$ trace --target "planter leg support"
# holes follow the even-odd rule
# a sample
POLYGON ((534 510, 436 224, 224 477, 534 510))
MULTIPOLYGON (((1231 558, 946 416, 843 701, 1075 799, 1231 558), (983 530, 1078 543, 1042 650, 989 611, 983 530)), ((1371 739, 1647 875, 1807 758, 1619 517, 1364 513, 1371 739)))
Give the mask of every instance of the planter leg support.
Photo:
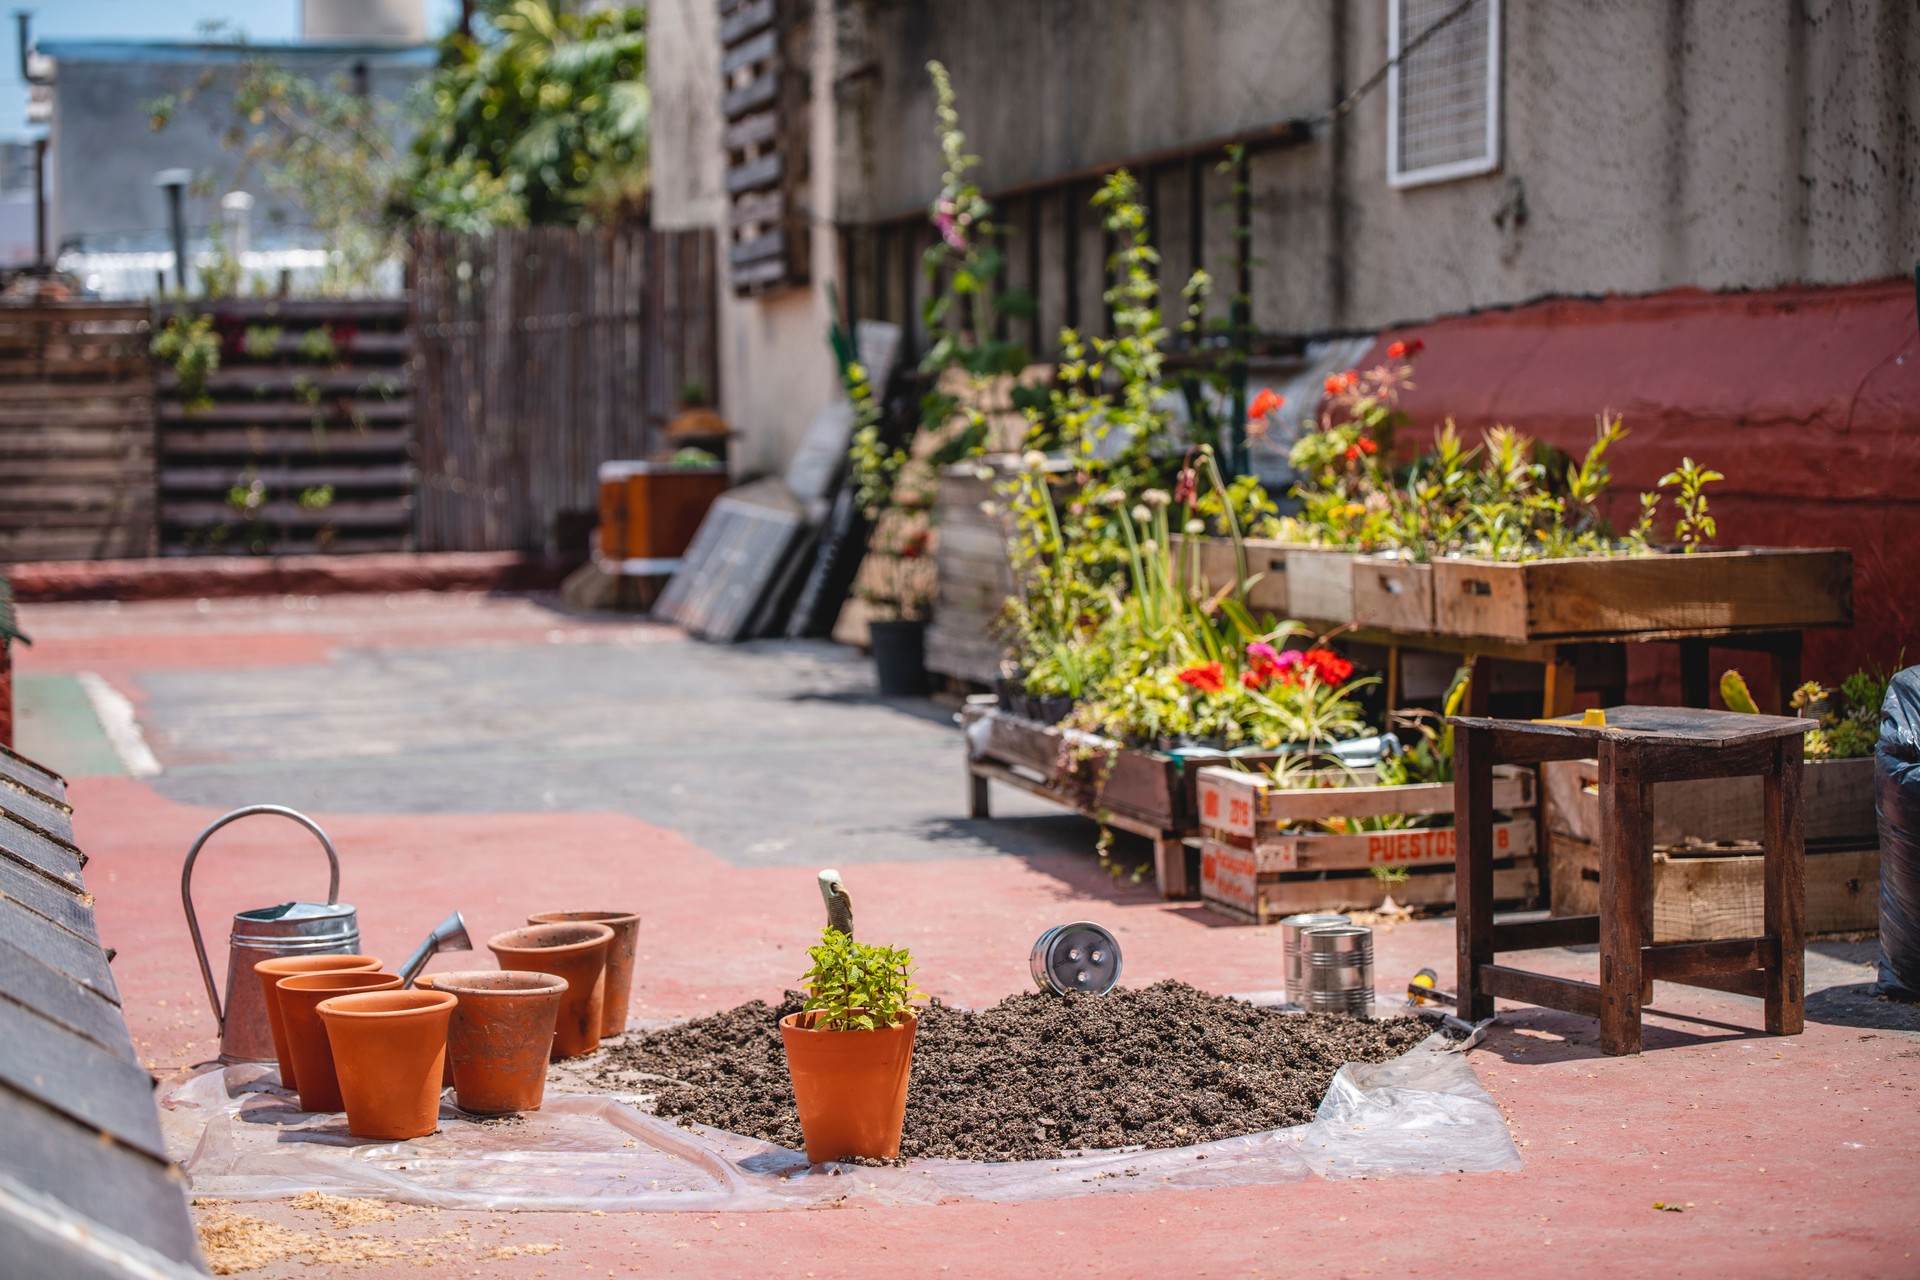
POLYGON ((1178 835, 1163 835, 1154 839, 1155 870, 1156 886, 1164 899, 1192 897, 1196 889, 1188 883, 1186 859, 1186 845, 1178 835))
POLYGON ((975 771, 969 763, 968 772, 968 816, 973 819, 985 819, 990 817, 989 778, 975 771))

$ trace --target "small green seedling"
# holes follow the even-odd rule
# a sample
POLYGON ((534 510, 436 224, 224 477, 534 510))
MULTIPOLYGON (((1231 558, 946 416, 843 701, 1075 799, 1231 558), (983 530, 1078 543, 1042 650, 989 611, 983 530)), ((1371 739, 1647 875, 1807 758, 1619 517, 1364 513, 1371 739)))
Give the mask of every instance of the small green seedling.
POLYGON ((908 950, 858 942, 830 926, 823 931, 820 944, 808 950, 811 966, 801 980, 808 994, 804 1009, 815 1016, 808 1025, 817 1030, 873 1030, 900 1024, 911 1000, 922 994, 913 982, 914 965, 908 950))

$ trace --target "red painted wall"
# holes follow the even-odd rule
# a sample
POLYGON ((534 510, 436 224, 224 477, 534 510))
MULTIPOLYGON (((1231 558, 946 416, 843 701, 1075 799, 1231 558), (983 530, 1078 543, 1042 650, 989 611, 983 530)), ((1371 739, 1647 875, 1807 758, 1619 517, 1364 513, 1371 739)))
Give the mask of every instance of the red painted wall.
MULTIPOLYGON (((1602 408, 1621 414, 1630 432, 1613 459, 1615 521, 1630 522, 1641 492, 1686 455, 1727 475, 1708 490, 1722 545, 1839 546, 1854 551, 1855 627, 1808 634, 1806 674, 1830 683, 1863 663, 1920 662, 1920 336, 1911 279, 1856 286, 1721 294, 1679 290, 1648 296, 1549 301, 1439 320, 1382 333, 1361 365, 1379 363, 1389 342, 1417 337, 1426 342, 1405 407, 1413 415, 1415 439, 1450 416, 1471 440, 1485 427, 1504 422, 1571 451, 1584 450, 1602 408)), ((1636 698, 1673 690, 1671 659, 1665 646, 1634 656, 1636 698)))

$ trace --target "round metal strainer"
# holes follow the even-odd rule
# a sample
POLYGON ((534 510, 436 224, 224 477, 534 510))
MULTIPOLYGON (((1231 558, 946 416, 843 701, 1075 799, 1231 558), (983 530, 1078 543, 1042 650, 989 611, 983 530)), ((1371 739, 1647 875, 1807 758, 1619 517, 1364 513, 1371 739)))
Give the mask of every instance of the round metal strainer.
POLYGON ((1101 925, 1082 921, 1055 926, 1039 936, 1030 953, 1031 973, 1039 989, 1056 993, 1081 992, 1105 994, 1115 986, 1121 974, 1122 957, 1115 937, 1101 925))

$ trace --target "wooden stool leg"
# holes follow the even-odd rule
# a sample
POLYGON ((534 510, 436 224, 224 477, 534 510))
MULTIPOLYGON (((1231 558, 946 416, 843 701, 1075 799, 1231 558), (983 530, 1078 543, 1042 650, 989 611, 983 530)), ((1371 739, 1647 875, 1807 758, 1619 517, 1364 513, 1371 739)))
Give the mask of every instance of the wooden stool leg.
POLYGON ((1457 1011, 1459 1017, 1475 1022, 1493 1016, 1493 997, 1479 990, 1478 966, 1493 963, 1492 735, 1483 729, 1455 728, 1457 1011))
POLYGON ((969 788, 968 805, 969 817, 975 819, 985 819, 990 817, 990 804, 989 779, 973 770, 969 763, 968 772, 968 784, 969 788))
POLYGON ((1764 886, 1764 929, 1777 946, 1778 956, 1766 969, 1764 991, 1765 1030, 1774 1035, 1800 1035, 1804 1026, 1804 838, 1802 804, 1803 739, 1797 736, 1779 740, 1772 769, 1765 777, 1764 886))
POLYGON ((1638 759, 1611 741, 1600 743, 1600 868, 1601 1048, 1608 1055, 1638 1054, 1641 1050, 1642 943, 1642 906, 1650 871, 1650 851, 1645 788, 1638 759))

